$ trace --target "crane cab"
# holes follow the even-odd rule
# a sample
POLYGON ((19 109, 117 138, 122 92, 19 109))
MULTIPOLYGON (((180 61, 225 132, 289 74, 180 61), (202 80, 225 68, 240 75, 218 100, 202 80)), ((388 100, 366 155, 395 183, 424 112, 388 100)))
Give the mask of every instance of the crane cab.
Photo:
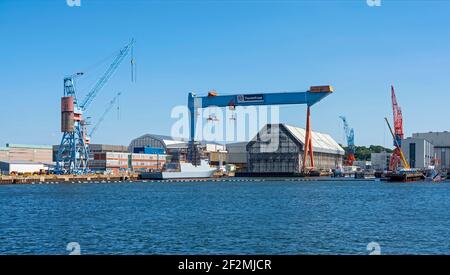
POLYGON ((208 97, 214 97, 218 95, 218 93, 214 90, 212 90, 208 92, 208 97))
POLYGON ((325 92, 332 93, 334 90, 332 86, 330 85, 325 85, 321 86, 311 86, 309 92, 314 93, 318 93, 325 92))

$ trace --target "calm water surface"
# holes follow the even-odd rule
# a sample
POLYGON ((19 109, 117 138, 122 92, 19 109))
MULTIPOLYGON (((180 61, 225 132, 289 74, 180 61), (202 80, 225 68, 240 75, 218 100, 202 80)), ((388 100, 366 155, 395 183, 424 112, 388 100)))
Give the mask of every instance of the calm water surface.
POLYGON ((0 186, 0 254, 67 254, 66 245, 70 242, 79 242, 82 254, 345 254, 367 254, 367 244, 374 241, 380 244, 382 254, 450 254, 450 183, 432 184, 423 183, 405 184, 393 184, 381 182, 342 181, 302 182, 264 180, 257 182, 144 183, 60 184, 10 185, 0 186))

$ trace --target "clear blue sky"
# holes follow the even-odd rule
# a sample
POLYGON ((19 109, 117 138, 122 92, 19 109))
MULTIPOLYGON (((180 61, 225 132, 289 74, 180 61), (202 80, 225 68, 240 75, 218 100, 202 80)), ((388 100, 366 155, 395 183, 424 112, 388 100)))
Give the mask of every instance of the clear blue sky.
MULTIPOLYGON (((89 67, 121 47, 132 37, 136 38, 137 83, 131 86, 128 61, 124 63, 93 105, 91 114, 95 121, 116 92, 123 91, 120 120, 113 110, 93 140, 94 143, 128 144, 131 139, 145 133, 169 134, 174 120, 169 117, 173 106, 186 104, 187 92, 205 93, 212 88, 224 93, 293 91, 307 89, 310 85, 333 84, 336 92, 313 108, 313 126, 315 130, 330 133, 338 142, 343 142, 343 131, 338 116, 345 115, 356 132, 356 143, 360 145, 377 144, 390 146, 391 142, 383 121, 384 116, 391 118, 390 85, 395 85, 399 102, 403 109, 406 132, 450 130, 449 94, 450 58, 450 1, 398 1, 382 0, 382 7, 369 7, 364 0, 342 1, 138 1, 82 0, 82 7, 68 7, 65 0, 0 0, 0 146, 8 143, 58 144, 60 139, 60 98, 62 94, 62 78, 66 75, 89 67)), ((282 108, 280 121, 299 126, 305 125, 305 106, 282 108)), ((87 72, 90 77, 79 84, 86 87, 100 75, 102 68, 87 72)))

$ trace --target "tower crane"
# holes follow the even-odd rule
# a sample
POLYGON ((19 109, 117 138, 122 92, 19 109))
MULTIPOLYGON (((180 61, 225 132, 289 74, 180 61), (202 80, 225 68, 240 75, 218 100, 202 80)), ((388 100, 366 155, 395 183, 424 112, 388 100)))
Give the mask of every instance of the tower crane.
MULTIPOLYGON (((391 87, 391 97, 393 113, 394 128, 392 132, 393 136, 393 141, 395 148, 391 156, 389 168, 390 171, 394 171, 397 170, 401 163, 404 162, 403 159, 404 157, 402 151, 401 152, 402 141, 404 137, 403 126, 403 120, 402 111, 397 101, 395 91, 393 85, 391 87)), ((405 162, 403 164, 405 167, 405 162)))
MULTIPOLYGON (((128 44, 121 49, 107 69, 83 100, 78 101, 76 92, 75 79, 84 74, 81 72, 64 78, 64 95, 61 100, 61 131, 63 134, 58 150, 56 158, 56 167, 55 172, 59 174, 84 174, 88 172, 89 150, 89 139, 87 133, 87 124, 83 114, 88 108, 98 94, 114 73, 133 47, 135 42, 133 38, 128 44)), ((134 59, 132 55, 131 65, 134 66, 134 59)))
POLYGON ((346 163, 344 164, 351 166, 356 159, 355 156, 355 152, 354 133, 354 129, 349 127, 346 117, 342 116, 339 117, 342 119, 344 126, 344 132, 345 132, 348 149, 348 153, 346 163))
POLYGON ((198 96, 193 93, 188 93, 188 103, 190 127, 190 132, 188 150, 188 161, 195 165, 200 164, 200 157, 198 151, 198 147, 195 141, 196 113, 199 108, 206 108, 211 106, 220 107, 251 106, 297 104, 307 104, 306 131, 304 145, 304 153, 302 165, 302 172, 306 174, 310 170, 314 169, 314 161, 311 126, 310 120, 311 112, 309 108, 333 92, 333 86, 312 86, 308 91, 304 92, 265 93, 257 94, 218 95, 217 93, 209 93, 208 96, 198 96), (307 166, 307 161, 309 157, 309 166, 307 166))

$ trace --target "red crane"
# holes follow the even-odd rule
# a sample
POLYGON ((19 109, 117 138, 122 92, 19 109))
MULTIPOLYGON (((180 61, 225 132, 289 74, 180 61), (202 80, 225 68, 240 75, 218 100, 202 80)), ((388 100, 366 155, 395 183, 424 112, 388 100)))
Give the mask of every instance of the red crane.
POLYGON ((403 120, 402 111, 397 101, 394 88, 395 87, 391 86, 391 95, 393 112, 394 130, 394 139, 395 137, 394 144, 395 148, 391 156, 390 163, 389 167, 390 171, 394 171, 398 168, 402 161, 401 147, 402 141, 404 137, 403 126, 403 120))

